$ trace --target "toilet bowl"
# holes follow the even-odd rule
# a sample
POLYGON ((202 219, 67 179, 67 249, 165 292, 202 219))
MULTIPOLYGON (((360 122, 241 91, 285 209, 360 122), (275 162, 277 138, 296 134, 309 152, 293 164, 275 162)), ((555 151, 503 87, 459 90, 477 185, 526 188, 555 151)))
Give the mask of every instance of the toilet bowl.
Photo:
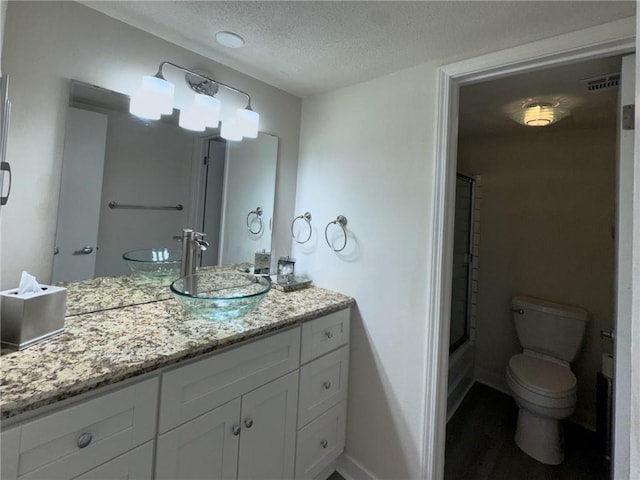
POLYGON ((525 453, 544 464, 557 465, 564 460, 564 441, 561 421, 574 412, 577 398, 577 380, 570 368, 570 362, 575 359, 582 343, 587 321, 587 312, 581 308, 557 304, 543 300, 526 297, 514 297, 512 304, 516 329, 523 352, 510 358, 506 371, 507 384, 519 408, 515 442, 525 453))
POLYGON ((569 368, 555 362, 524 353, 511 357, 506 375, 507 383, 519 410, 515 440, 520 449, 536 460, 549 465, 559 465, 564 459, 564 441, 560 421, 573 413, 576 402, 576 378, 569 368))

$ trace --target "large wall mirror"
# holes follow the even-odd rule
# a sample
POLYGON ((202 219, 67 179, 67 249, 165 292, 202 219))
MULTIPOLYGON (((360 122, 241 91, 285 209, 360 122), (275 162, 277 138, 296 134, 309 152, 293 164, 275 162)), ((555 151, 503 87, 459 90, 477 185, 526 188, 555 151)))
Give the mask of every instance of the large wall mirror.
POLYGON ((178 127, 177 114, 154 121, 143 120, 128 113, 129 97, 94 86, 73 81, 66 123, 63 167, 52 277, 54 282, 66 282, 96 277, 115 276, 131 273, 121 255, 130 250, 153 248, 179 249, 183 227, 205 232, 211 247, 202 255, 202 266, 253 262, 255 252, 271 251, 271 230, 274 207, 278 137, 261 133, 256 138, 233 142, 224 141, 215 129, 199 133, 178 127))

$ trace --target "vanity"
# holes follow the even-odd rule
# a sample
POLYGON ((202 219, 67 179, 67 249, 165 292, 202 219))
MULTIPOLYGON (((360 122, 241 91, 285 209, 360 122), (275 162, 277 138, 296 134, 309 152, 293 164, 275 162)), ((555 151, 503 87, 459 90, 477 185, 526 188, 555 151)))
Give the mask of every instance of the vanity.
MULTIPOLYGON (((0 358, 1 466, 2 479, 226 478, 326 478, 333 470, 334 461, 344 449, 348 374, 350 309, 354 299, 322 288, 311 287, 286 293, 272 288, 256 311, 240 319, 211 323, 193 319, 171 298, 147 296, 147 302, 84 313, 80 307, 65 319, 65 332, 58 337, 0 358)), ((88 298, 80 292, 89 285, 96 296, 127 298, 127 276, 91 280, 69 285, 69 300, 88 298)))

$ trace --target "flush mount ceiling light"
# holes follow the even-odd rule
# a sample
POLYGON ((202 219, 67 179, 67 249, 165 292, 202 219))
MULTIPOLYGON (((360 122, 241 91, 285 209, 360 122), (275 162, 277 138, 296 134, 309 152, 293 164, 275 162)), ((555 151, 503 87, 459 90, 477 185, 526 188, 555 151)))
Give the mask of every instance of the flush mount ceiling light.
POLYGON ((551 100, 541 99, 528 99, 524 101, 515 102, 504 109, 511 119, 525 126, 536 127, 541 127, 550 125, 570 115, 569 102, 558 96, 551 100))
POLYGON ((240 48, 244 46, 245 42, 243 38, 239 35, 229 31, 220 31, 215 34, 215 38, 217 42, 221 45, 225 47, 232 48, 240 48))
POLYGON ((247 97, 247 107, 236 110, 236 115, 232 119, 222 121, 221 136, 229 140, 240 140, 244 137, 249 138, 257 138, 259 123, 259 116, 251 107, 251 99, 250 95, 236 88, 213 79, 207 76, 166 61, 160 64, 157 74, 153 76, 143 76, 141 88, 131 96, 130 105, 130 113, 145 119, 158 120, 163 115, 171 114, 173 110, 173 101, 175 90, 175 86, 164 78, 162 73, 163 67, 167 65, 184 72, 186 81, 190 88, 195 92, 192 105, 180 111, 179 125, 183 128, 195 131, 204 131, 206 127, 217 128, 220 122, 220 116, 221 102, 214 96, 218 91, 222 87, 247 97), (230 128, 225 128, 225 123, 231 123, 230 128))

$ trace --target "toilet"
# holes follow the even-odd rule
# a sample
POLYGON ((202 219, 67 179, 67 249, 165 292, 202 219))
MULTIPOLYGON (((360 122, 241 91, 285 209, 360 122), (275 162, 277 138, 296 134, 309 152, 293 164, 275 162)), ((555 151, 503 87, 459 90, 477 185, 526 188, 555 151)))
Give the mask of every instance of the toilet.
POLYGON ((510 358, 506 373, 507 384, 519 408, 515 442, 526 454, 544 464, 557 465, 564 460, 564 441, 561 420, 572 414, 575 408, 577 393, 577 379, 570 369, 570 364, 576 357, 582 344, 587 324, 587 312, 581 308, 523 296, 517 296, 512 299, 512 308, 517 335, 524 352, 510 358))

